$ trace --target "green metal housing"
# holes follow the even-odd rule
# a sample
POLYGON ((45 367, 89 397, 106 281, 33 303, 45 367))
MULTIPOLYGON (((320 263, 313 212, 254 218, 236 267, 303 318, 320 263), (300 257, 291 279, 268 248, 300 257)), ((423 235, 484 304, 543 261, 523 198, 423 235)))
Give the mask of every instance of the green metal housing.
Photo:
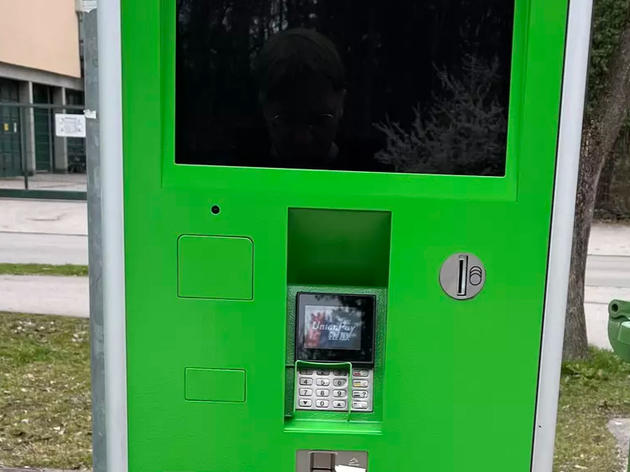
POLYGON ((630 363, 630 302, 618 300, 612 300, 609 305, 608 337, 615 353, 625 361, 630 363))
MULTIPOLYGON (((479 177, 190 166, 174 164, 175 61, 175 0, 122 1, 122 32, 126 333, 129 471, 293 472, 298 449, 368 450, 370 471, 446 471, 497 472, 530 470, 538 378, 568 3, 564 0, 516 0, 506 177, 479 177), (387 295, 378 409, 372 416, 303 418, 298 422, 287 410, 287 304, 295 287, 321 285, 368 287, 387 295), (300 218, 318 218, 306 212, 294 219, 294 209, 326 210, 324 217, 334 219, 338 210, 366 216, 367 240, 351 240, 342 218, 338 220, 340 244, 379 253, 368 268, 357 263, 340 267, 332 280, 298 248, 314 244, 300 230, 300 218), (453 252, 473 251, 484 263, 488 278, 483 292, 473 300, 458 302, 445 295, 438 282, 440 266, 453 252), (191 254, 186 274, 180 272, 181 237, 188 238, 183 250, 191 254), (209 273, 217 285, 205 294, 198 283, 209 273), (206 250, 189 237, 213 237, 206 250), (245 271, 245 278, 234 277, 233 270, 245 271)), ((340 259, 329 251, 331 268, 340 259)))

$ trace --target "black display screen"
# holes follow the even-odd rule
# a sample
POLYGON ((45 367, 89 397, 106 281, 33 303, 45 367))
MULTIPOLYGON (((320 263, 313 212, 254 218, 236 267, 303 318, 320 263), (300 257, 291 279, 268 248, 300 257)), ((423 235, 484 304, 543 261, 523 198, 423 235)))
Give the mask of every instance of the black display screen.
POLYGON ((176 163, 280 168, 502 176, 505 170, 514 9, 514 0, 406 0, 393 3, 373 0, 177 0, 176 73, 176 163))
POLYGON ((297 360, 332 362, 349 361, 363 363, 371 363, 373 359, 373 350, 375 307, 375 296, 314 293, 299 293, 297 297, 296 344, 296 356, 297 360))

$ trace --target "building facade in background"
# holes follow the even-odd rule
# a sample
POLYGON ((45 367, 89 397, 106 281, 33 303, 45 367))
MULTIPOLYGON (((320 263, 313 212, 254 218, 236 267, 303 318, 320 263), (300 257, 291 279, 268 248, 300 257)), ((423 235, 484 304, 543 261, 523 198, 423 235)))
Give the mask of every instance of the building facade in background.
POLYGON ((80 109, 84 102, 83 88, 80 2, 73 0, 0 0, 0 177, 19 175, 26 169, 29 174, 44 172, 80 172, 85 170, 85 145, 83 138, 55 138, 54 113, 83 113, 80 109), (72 110, 65 106, 75 106, 72 110))

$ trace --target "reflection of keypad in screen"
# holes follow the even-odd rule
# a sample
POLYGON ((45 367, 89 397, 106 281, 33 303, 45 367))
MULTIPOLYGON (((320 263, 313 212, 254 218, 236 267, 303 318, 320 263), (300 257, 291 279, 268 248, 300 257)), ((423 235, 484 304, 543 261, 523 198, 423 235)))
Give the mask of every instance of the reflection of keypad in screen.
POLYGON ((334 411, 347 412, 350 405, 352 412, 373 412, 373 369, 353 369, 351 378, 352 386, 352 398, 348 398, 349 387, 348 382, 348 372, 340 370, 320 368, 316 369, 299 369, 296 384, 296 410, 334 411))

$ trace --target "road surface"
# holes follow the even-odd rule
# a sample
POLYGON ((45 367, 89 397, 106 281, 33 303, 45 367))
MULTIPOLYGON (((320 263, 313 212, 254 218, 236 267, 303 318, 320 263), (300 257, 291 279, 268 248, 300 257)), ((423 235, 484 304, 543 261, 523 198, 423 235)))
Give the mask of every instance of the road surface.
POLYGON ((589 255, 587 262, 587 266, 586 285, 598 287, 613 287, 630 288, 630 255, 589 255))
POLYGON ((24 200, 0 199, 0 263, 34 263, 59 265, 66 264, 88 265, 87 215, 86 203, 69 201, 24 200))

